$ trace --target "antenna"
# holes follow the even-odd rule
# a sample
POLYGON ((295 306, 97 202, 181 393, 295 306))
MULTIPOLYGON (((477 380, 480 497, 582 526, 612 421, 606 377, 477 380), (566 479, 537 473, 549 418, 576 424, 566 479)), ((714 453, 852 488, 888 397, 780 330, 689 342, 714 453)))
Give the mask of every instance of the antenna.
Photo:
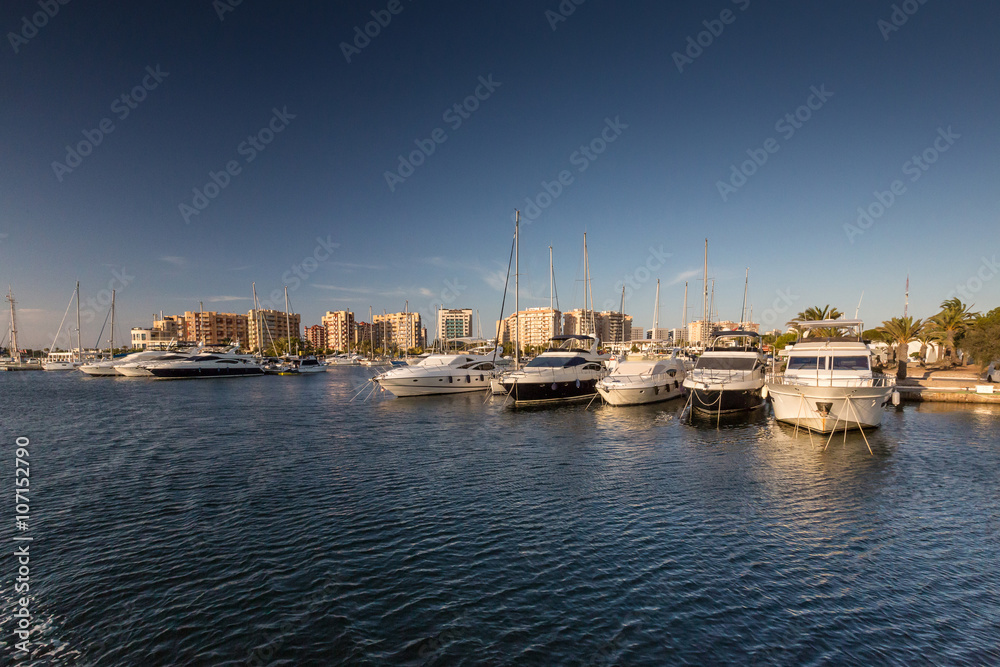
POLYGON ((859 299, 858 305, 856 309, 855 318, 856 320, 858 317, 860 308, 862 300, 863 300, 864 292, 863 290, 859 299))

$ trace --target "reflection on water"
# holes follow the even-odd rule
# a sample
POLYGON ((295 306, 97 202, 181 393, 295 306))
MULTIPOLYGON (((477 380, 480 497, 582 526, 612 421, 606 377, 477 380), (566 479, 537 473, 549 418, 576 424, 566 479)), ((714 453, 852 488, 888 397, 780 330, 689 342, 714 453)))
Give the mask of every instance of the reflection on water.
MULTIPOLYGON (((996 620, 1000 449, 994 406, 909 405, 886 413, 883 428, 865 432, 874 454, 856 431, 827 438, 776 424, 766 410, 745 419, 687 423, 682 400, 625 408, 579 404, 515 412, 483 394, 397 399, 378 392, 367 398, 369 369, 345 367, 314 376, 190 382, 124 381, 38 373, 36 378, 0 377, 9 433, 32 438, 32 488, 37 490, 38 581, 32 585, 38 664, 439 664, 998 663, 996 620)), ((0 497, 12 497, 11 475, 0 475, 0 497)))

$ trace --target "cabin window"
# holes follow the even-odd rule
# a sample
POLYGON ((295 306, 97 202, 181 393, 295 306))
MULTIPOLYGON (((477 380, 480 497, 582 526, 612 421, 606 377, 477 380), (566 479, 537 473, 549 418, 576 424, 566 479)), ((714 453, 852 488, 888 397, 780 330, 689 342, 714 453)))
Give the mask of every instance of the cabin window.
POLYGON ((819 368, 825 368, 825 363, 820 364, 821 358, 814 356, 790 356, 788 361, 787 370, 815 370, 819 368))
POLYGON ((869 370, 869 360, 867 356, 837 356, 833 358, 833 370, 856 371, 865 371, 869 370))

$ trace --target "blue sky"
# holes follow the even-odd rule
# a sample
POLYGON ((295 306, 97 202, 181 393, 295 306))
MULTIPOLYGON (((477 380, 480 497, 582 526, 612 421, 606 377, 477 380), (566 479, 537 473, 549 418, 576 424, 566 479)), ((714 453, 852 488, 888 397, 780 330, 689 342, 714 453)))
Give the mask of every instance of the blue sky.
POLYGON ((991 2, 911 2, 764 3, 759 0, 674 3, 547 2, 429 3, 410 0, 344 3, 179 2, 108 7, 11 0, 0 13, 3 102, 0 106, 0 279, 15 289, 23 345, 48 346, 78 279, 84 303, 83 343, 95 343, 110 289, 117 288, 120 331, 150 323, 153 312, 248 311, 252 281, 266 299, 288 285, 293 308, 311 325, 327 310, 412 310, 430 316, 435 304, 478 309, 485 330, 497 319, 513 230, 512 210, 521 208, 521 305, 545 305, 549 297, 548 247, 552 245, 559 302, 564 310, 583 306, 582 237, 587 232, 595 305, 616 308, 625 282, 627 310, 639 326, 651 327, 656 278, 661 278, 661 326, 680 325, 684 279, 690 281, 689 316, 699 318, 704 238, 719 317, 738 319, 747 267, 755 319, 778 326, 807 306, 831 304, 852 315, 863 292, 860 316, 872 325, 902 313, 906 275, 910 276, 910 313, 924 318, 955 294, 985 311, 1000 304, 997 252, 1000 41, 994 35, 1000 7, 991 2))

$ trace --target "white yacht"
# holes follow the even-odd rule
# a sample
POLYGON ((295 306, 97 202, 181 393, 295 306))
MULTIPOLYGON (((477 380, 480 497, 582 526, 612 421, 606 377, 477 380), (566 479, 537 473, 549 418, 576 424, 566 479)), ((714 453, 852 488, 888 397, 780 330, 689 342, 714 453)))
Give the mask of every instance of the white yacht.
POLYGON ((604 364, 607 358, 598 354, 599 340, 593 335, 559 335, 551 338, 549 348, 533 359, 523 368, 506 373, 501 382, 515 404, 539 404, 589 399, 596 395, 596 382, 607 374, 604 364))
POLYGON ((125 358, 117 360, 111 359, 98 360, 79 365, 78 370, 88 375, 95 376, 118 376, 119 374, 114 365, 125 358))
POLYGON ((44 371, 64 371, 75 370, 80 367, 83 363, 80 358, 79 352, 75 350, 71 352, 50 352, 41 364, 44 371))
POLYGON ((630 359, 617 364, 611 373, 597 382, 596 387, 603 400, 614 406, 637 405, 665 401, 682 396, 684 392, 682 384, 686 376, 683 359, 679 358, 675 349, 670 357, 660 358, 630 359))
POLYGON ((871 349, 869 343, 861 338, 864 323, 860 320, 824 320, 820 321, 796 321, 791 323, 801 338, 788 348, 786 369, 768 378, 765 393, 771 400, 775 419, 820 433, 880 426, 885 405, 894 400, 898 403, 898 394, 894 394, 894 378, 874 374, 871 369, 871 349), (822 333, 834 333, 839 335, 825 337, 822 333))
POLYGON ((162 361, 174 361, 188 358, 197 352, 193 351, 164 351, 146 350, 130 354, 114 363, 114 368, 117 374, 126 377, 151 377, 152 373, 146 369, 146 365, 162 361))
POLYGON ((167 360, 151 363, 145 366, 155 379, 183 379, 256 376, 264 375, 264 369, 253 356, 239 354, 235 347, 223 352, 204 351, 199 354, 176 360, 167 360))
POLYGON ((375 376, 373 380, 381 387, 398 397, 461 393, 486 390, 489 386, 494 373, 493 353, 481 354, 459 352, 453 353, 430 354, 416 364, 396 366, 375 376))
POLYGON ((300 374, 308 374, 324 372, 327 370, 326 365, 322 363, 314 356, 308 355, 298 360, 296 366, 300 374))
POLYGON ((326 366, 356 366, 360 364, 362 357, 356 354, 338 354, 326 357, 324 362, 326 366))
POLYGON ((765 400, 761 395, 765 381, 766 361, 761 349, 759 333, 742 330, 717 332, 682 384, 690 393, 692 410, 698 413, 716 415, 749 411, 764 406, 765 400))

